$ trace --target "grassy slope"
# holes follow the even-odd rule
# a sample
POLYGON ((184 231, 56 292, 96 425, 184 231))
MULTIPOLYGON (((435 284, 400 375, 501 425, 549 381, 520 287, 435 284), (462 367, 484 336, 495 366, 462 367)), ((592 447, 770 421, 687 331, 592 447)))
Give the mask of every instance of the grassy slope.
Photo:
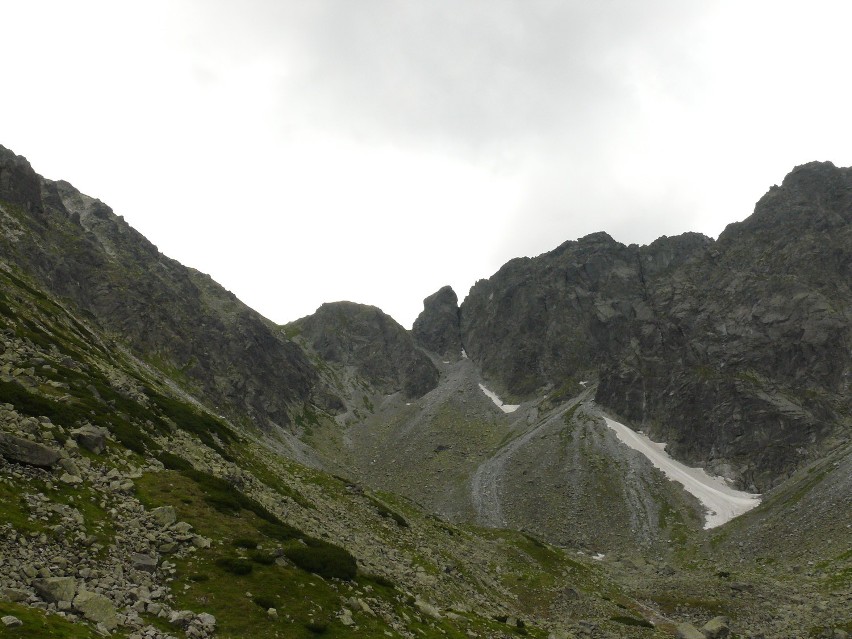
MULTIPOLYGON (((598 596, 600 589, 609 589, 601 574, 568 558, 566 553, 515 533, 458 528, 425 514, 409 502, 389 494, 371 495, 354 485, 274 455, 245 434, 235 434, 228 425, 173 393, 173 382, 151 367, 141 365, 125 349, 99 334, 97 328, 27 282, 23 275, 0 270, 0 330, 6 331, 10 346, 0 397, 23 415, 50 415, 56 439, 63 442, 72 426, 87 421, 106 427, 114 436, 103 456, 86 453, 93 463, 105 466, 144 465, 152 455, 176 469, 146 474, 135 482, 135 496, 149 507, 171 503, 196 532, 214 541, 210 549, 197 549, 190 558, 178 560, 171 588, 180 607, 213 613, 223 637, 392 636, 547 636, 541 625, 558 617, 559 596, 569 584, 593 599, 606 617, 609 604, 598 596), (296 566, 299 550, 317 548, 345 548, 357 556, 359 568, 354 579, 323 578, 296 566), (224 468, 238 469, 239 482, 212 476, 224 468), (355 626, 344 625, 344 608, 349 609, 355 626), (277 618, 268 614, 268 607, 277 608, 277 618), (187 459, 206 471, 196 472, 187 459)), ((22 533, 39 535, 49 523, 33 520, 20 494, 38 492, 57 504, 73 502, 84 515, 87 530, 102 547, 108 545, 114 532, 91 487, 74 488, 51 482, 5 478, 0 485, 0 518, 22 533)), ((90 628, 8 602, 3 609, 25 621, 29 636, 89 637, 90 628)), ((17 630, 3 628, 0 633, 23 637, 17 630)))

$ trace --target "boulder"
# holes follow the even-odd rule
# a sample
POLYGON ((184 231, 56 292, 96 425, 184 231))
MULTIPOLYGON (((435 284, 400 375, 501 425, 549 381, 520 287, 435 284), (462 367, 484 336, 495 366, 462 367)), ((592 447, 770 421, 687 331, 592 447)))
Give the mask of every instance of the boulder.
POLYGON ((722 616, 717 616, 706 623, 701 629, 706 639, 726 639, 730 636, 729 618, 722 616))
POLYGON ((182 610, 180 611, 172 611, 168 619, 169 623, 180 628, 187 628, 195 617, 195 614, 189 610, 182 610))
POLYGON ((79 468, 75 462, 71 459, 66 457, 59 460, 59 464, 65 472, 69 475, 76 477, 82 477, 81 472, 79 468))
POLYGON ((114 629, 118 624, 116 609, 112 602, 105 596, 97 593, 81 590, 73 600, 73 608, 79 612, 88 620, 97 624, 101 624, 108 630, 114 629))
POLYGON ((442 615, 436 606, 418 597, 417 597, 414 604, 418 611, 427 616, 437 619, 441 619, 442 615))
POLYGON ((0 588, 0 601, 17 602, 21 602, 26 601, 30 594, 21 589, 6 587, 8 588, 0 588))
POLYGON ((46 578, 34 579, 31 584, 39 596, 49 603, 72 602, 76 591, 76 580, 71 577, 48 577, 46 578))
POLYGON ((44 468, 51 468, 59 461, 60 456, 57 450, 29 440, 5 433, 0 432, 0 455, 13 462, 44 468))
POLYGON ((677 625, 676 632, 676 639, 705 639, 705 635, 693 625, 689 623, 682 623, 677 625))
POLYGON ((155 522, 162 528, 166 528, 176 522, 177 518, 174 507, 167 505, 153 509, 150 513, 155 522))
POLYGON ((106 430, 90 425, 85 425, 71 431, 71 435, 78 444, 87 450, 96 454, 101 454, 106 446, 106 430))
POLYGON ((201 626, 207 630, 212 633, 215 628, 216 624, 216 618, 212 614, 204 612, 197 615, 196 620, 201 626))
POLYGON ((0 620, 7 627, 13 628, 23 625, 23 622, 18 618, 11 615, 6 615, 8 616, 3 616, 0 620))
POLYGON ((158 562, 157 558, 146 554, 136 553, 132 553, 130 556, 130 560, 132 565, 135 569, 151 573, 155 572, 157 567, 158 562))

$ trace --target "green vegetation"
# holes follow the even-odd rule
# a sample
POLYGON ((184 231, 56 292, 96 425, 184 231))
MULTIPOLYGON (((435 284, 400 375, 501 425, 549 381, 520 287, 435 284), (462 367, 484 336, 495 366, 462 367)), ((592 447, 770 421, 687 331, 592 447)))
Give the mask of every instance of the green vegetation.
POLYGON ((369 500, 376 509, 380 516, 386 518, 393 520, 399 527, 407 528, 409 525, 407 521, 403 516, 396 512, 374 497, 368 497, 369 500))
MULTIPOLYGON (((32 639, 41 638, 62 639, 100 639, 100 636, 95 629, 87 625, 72 622, 55 614, 48 614, 37 609, 18 604, 0 601, 0 616, 12 615, 22 621, 23 625, 13 628, 0 624, 0 639, 32 639)), ((127 636, 125 633, 121 633, 115 637, 127 636)))
POLYGON ((222 557, 216 560, 216 565, 232 575, 244 576, 252 573, 253 569, 252 563, 238 558, 228 557, 222 557))
POLYGON ((290 547, 284 550, 286 557, 299 567, 309 572, 314 573, 326 578, 335 578, 349 581, 353 579, 357 572, 357 566, 355 558, 346 550, 334 545, 317 540, 312 540, 309 545, 290 547))
POLYGON ((653 628, 656 626, 644 619, 620 615, 610 617, 611 620, 621 624, 634 627, 649 628, 653 628))

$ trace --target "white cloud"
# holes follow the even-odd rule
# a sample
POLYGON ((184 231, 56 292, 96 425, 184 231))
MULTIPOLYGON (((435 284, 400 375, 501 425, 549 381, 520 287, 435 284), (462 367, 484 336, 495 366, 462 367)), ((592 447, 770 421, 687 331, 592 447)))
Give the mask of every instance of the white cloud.
POLYGON ((717 235, 727 223, 747 217, 755 201, 795 165, 818 158, 852 165, 847 27, 852 9, 844 2, 620 1, 481 0, 418 2, 319 0, 116 3, 31 0, 3 5, 4 37, 0 44, 7 92, 0 104, 0 143, 26 156, 48 177, 65 179, 114 207, 169 255, 211 274, 264 314, 283 322, 313 311, 322 301, 345 299, 376 304, 409 326, 425 296, 450 282, 462 298, 476 278, 488 276, 510 257, 542 253, 567 240, 601 229, 628 244, 691 230, 717 235))

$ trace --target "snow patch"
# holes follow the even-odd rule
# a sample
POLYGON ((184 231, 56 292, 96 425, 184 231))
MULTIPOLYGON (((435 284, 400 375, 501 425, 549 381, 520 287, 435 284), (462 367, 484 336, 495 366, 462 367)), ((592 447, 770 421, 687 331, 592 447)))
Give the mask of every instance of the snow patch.
POLYGON ((461 355, 462 359, 468 359, 467 353, 466 353, 465 349, 462 349, 461 351, 461 355))
POLYGON ((497 407, 501 409, 505 413, 511 413, 517 410, 520 405, 512 405, 504 404, 496 394, 488 389, 482 384, 480 382, 479 387, 483 392, 487 396, 494 402, 497 407))
POLYGON ((605 554, 603 553, 597 553, 591 557, 592 559, 597 561, 601 561, 605 558, 605 554))
POLYGON ((759 505, 760 495, 743 492, 732 488, 724 478, 711 476, 703 468, 691 468, 672 458, 665 452, 666 443, 654 443, 646 435, 636 432, 624 425, 605 417, 606 425, 613 430, 620 441, 644 455, 671 480, 682 484, 687 492, 695 496, 707 510, 704 528, 709 529, 719 526, 759 505))

